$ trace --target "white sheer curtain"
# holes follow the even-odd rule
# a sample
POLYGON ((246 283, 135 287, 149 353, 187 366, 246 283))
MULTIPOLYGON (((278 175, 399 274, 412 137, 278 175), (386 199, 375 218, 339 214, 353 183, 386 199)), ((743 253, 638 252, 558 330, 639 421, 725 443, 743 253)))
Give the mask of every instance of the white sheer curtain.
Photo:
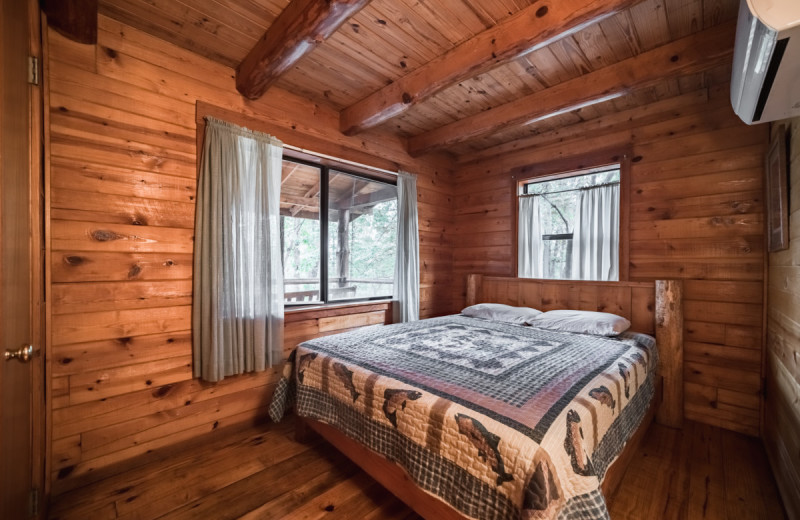
POLYGON ((543 231, 540 210, 541 197, 537 195, 519 197, 518 254, 518 276, 524 278, 542 278, 544 274, 544 246, 542 238, 543 231))
POLYGON ((399 172, 397 182, 397 201, 398 215, 397 252, 395 269, 394 290, 394 323, 414 321, 419 319, 419 288, 420 280, 419 257, 419 240, 416 177, 404 172, 399 172))
POLYGON ((281 360, 283 332, 283 280, 279 220, 280 185, 282 162, 282 143, 270 136, 206 117, 205 139, 197 188, 193 291, 193 335, 194 375, 209 381, 218 381, 230 375, 263 370, 281 360))
POLYGON ((619 206, 620 200, 619 183, 582 189, 576 213, 573 236, 572 279, 612 281, 619 280, 619 206))

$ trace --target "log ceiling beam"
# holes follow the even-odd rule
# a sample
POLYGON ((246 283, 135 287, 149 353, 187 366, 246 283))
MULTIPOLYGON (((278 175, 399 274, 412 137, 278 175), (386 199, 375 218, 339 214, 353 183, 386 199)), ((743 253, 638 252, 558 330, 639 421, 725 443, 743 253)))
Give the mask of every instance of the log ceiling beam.
POLYGON ((669 77, 700 72, 726 62, 732 55, 735 27, 732 21, 673 42, 587 74, 505 104, 410 138, 408 142, 409 155, 417 156, 512 127, 528 124, 554 115, 563 113, 637 89, 652 86, 669 77))
POLYGON ((244 96, 250 99, 258 99, 284 73, 319 44, 330 36, 347 20, 368 4, 371 0, 292 0, 290 4, 285 8, 236 69, 236 88, 244 96))
POLYGON ((346 135, 352 135, 380 124, 401 114, 415 105, 460 82, 557 41, 639 2, 641 0, 540 0, 511 17, 488 29, 358 102, 342 110, 340 114, 340 130, 346 135))

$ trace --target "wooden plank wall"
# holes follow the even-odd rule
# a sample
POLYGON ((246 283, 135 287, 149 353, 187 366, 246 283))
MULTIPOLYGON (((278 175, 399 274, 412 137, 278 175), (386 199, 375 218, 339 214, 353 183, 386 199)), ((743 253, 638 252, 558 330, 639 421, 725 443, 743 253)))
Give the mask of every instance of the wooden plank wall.
MULTIPOLYGON (((452 311, 452 248, 446 235, 453 223, 449 168, 440 158, 410 159, 398 138, 372 133, 349 139, 338 132, 338 113, 275 88, 257 102, 245 101, 234 89, 234 71, 100 15, 98 46, 76 44, 51 31, 47 32, 46 67, 49 145, 49 307, 52 329, 48 355, 52 453, 49 471, 54 495, 156 456, 159 450, 232 425, 262 420, 281 367, 259 374, 230 378, 216 385, 192 379, 190 323, 196 151, 195 103, 202 101, 263 120, 271 132, 288 144, 388 169, 401 168, 418 174, 421 245, 421 313, 424 318, 452 311)), ((388 304, 317 313, 290 314, 286 321, 286 349, 311 336, 386 320, 388 304)))
POLYGON ((769 254, 767 297, 767 326, 766 383, 767 397, 765 402, 764 441, 783 500, 790 518, 800 518, 800 118, 773 124, 773 129, 778 124, 785 124, 789 134, 790 205, 789 249, 769 254))
POLYGON ((765 127, 747 127, 731 112, 727 84, 683 95, 500 147, 501 155, 472 154, 456 172, 454 259, 456 302, 464 302, 463 280, 468 273, 505 276, 513 274, 513 230, 515 226, 512 170, 602 149, 632 150, 630 197, 630 280, 685 279, 685 417, 753 435, 759 435, 762 341, 764 258, 762 200, 763 158, 767 139, 765 127))

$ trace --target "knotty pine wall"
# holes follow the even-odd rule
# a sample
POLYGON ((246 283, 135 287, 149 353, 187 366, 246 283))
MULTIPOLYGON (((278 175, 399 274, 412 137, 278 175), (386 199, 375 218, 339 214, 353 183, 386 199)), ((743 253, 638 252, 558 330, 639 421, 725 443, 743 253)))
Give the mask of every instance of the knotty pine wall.
POLYGON ((456 301, 464 303, 463 279, 467 273, 512 276, 515 251, 512 240, 515 226, 512 169, 529 165, 528 174, 517 174, 518 179, 528 177, 537 164, 598 150, 631 150, 630 221, 630 280, 685 279, 685 417, 757 436, 759 432, 762 371, 762 345, 764 254, 762 189, 763 163, 767 140, 766 127, 747 127, 732 113, 726 85, 686 94, 586 123, 499 147, 500 155, 472 154, 456 171, 454 258, 456 301))
MULTIPOLYGON (((192 378, 190 322, 195 183, 197 166, 195 103, 201 101, 260 120, 266 130, 292 145, 388 169, 402 168, 418 174, 421 257, 421 315, 427 317, 452 312, 452 248, 446 234, 452 226, 451 175, 444 162, 435 158, 412 160, 397 139, 373 133, 354 138, 343 137, 338 130, 338 113, 274 88, 258 102, 245 101, 234 89, 234 71, 100 15, 98 46, 75 44, 52 31, 46 32, 46 81, 48 148, 49 310, 50 338, 48 356, 51 450, 50 465, 51 491, 56 494, 147 460, 175 443, 187 443, 226 426, 262 421, 281 367, 262 373, 229 378, 215 385, 192 378)), ((348 309, 286 314, 286 349, 309 337, 390 319, 388 304, 371 304, 348 309)))
POLYGON ((789 216, 789 249, 769 254, 767 298, 767 332, 766 379, 767 395, 765 403, 764 439, 771 464, 790 518, 800 518, 800 117, 792 120, 772 124, 774 129, 777 124, 785 124, 789 135, 789 216))

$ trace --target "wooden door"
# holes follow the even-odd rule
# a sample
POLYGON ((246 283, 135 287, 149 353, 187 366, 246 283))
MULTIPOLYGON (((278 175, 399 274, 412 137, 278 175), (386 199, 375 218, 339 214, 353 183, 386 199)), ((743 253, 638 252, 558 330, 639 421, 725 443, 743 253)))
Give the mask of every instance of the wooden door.
MULTIPOLYGON (((40 206, 38 198, 32 194, 32 182, 39 178, 38 161, 31 148, 32 91, 28 83, 28 58, 30 50, 28 2, 17 0, 0 0, 2 4, 0 15, 0 339, 0 351, 16 350, 34 341, 33 326, 39 321, 34 318, 34 281, 37 262, 32 254, 35 237, 41 236, 33 224, 40 206)), ((32 512, 31 498, 35 475, 32 449, 35 432, 32 419, 35 408, 33 385, 36 363, 3 357, 0 362, 0 518, 7 519, 29 518, 32 512)))

